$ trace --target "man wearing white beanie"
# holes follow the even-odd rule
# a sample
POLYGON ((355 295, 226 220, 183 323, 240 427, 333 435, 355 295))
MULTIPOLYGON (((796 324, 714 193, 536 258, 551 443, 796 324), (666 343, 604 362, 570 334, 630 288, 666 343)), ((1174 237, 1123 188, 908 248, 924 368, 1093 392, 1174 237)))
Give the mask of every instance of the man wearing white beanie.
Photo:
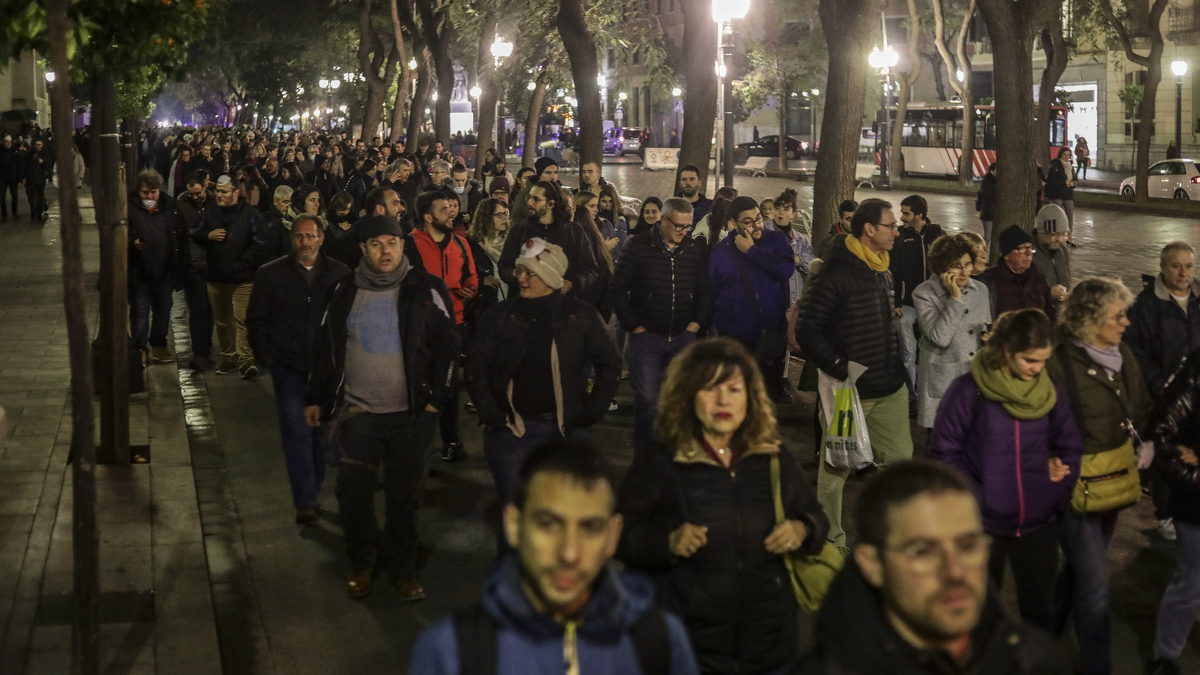
POLYGON ((1036 250, 1033 257, 1033 264, 1046 280, 1051 290, 1051 296, 1055 303, 1060 303, 1067 295, 1071 285, 1069 251, 1062 245, 1069 235, 1068 217, 1063 208, 1057 204, 1051 203, 1044 206, 1038 211, 1035 222, 1036 241, 1036 250))

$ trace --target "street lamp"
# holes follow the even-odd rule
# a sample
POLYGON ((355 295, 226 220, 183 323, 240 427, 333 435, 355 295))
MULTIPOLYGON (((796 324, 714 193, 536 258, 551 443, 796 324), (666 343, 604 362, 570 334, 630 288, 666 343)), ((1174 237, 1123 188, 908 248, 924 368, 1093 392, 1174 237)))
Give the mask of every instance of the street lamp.
POLYGON ((1187 71, 1188 65, 1186 61, 1178 60, 1172 62, 1171 67, 1173 73, 1176 77, 1176 109, 1175 132, 1175 146, 1181 157, 1183 156, 1181 143, 1182 139, 1181 129, 1182 109, 1182 87, 1183 77, 1187 71))
POLYGON ((530 81, 527 85, 527 90, 531 91, 535 90, 537 86, 535 81, 530 81))
POLYGON ((619 100, 623 101, 627 100, 628 96, 627 93, 622 91, 623 92, 619 92, 618 96, 619 100))
MULTIPOLYGON (((733 180, 733 165, 730 159, 733 147, 733 131, 732 106, 726 106, 726 98, 732 93, 725 90, 731 88, 726 77, 726 49, 732 50, 732 21, 743 19, 749 11, 751 0, 712 0, 712 13, 714 21, 718 24, 717 39, 718 63, 717 67, 718 81, 718 100, 719 118, 724 128, 724 152, 726 159, 726 165, 724 173, 724 184, 731 187, 733 180)), ((715 166, 717 173, 721 172, 721 152, 718 144, 715 166)))
MULTIPOLYGON (((502 59, 508 58, 512 53, 515 45, 506 41, 497 34, 493 43, 490 48, 491 54, 493 55, 495 68, 499 69, 502 59)), ((507 145, 505 135, 505 123, 500 113, 501 96, 497 95, 495 103, 495 119, 496 127, 494 143, 503 153, 507 154, 507 145)))
POLYGON ((45 79, 47 83, 53 83, 56 79, 56 75, 55 71, 46 71, 44 75, 45 79))
POLYGON ((881 99, 880 112, 877 118, 880 128, 877 137, 877 143, 879 151, 880 180, 877 187, 882 190, 890 190, 890 169, 888 161, 890 120, 889 101, 891 86, 890 70, 898 63, 899 56, 891 46, 885 43, 882 52, 878 47, 874 47, 868 58, 870 64, 873 69, 877 70, 881 78, 881 99))

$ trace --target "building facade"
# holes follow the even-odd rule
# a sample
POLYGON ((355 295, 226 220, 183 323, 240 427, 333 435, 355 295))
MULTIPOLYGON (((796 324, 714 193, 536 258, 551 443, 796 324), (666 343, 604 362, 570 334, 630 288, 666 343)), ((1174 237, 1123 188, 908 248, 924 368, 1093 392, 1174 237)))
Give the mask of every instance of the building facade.
POLYGON ((9 61, 0 71, 0 125, 7 133, 20 132, 23 124, 35 123, 44 128, 50 127, 50 108, 45 69, 41 64, 39 55, 34 52, 28 51, 22 54, 20 58, 9 61))

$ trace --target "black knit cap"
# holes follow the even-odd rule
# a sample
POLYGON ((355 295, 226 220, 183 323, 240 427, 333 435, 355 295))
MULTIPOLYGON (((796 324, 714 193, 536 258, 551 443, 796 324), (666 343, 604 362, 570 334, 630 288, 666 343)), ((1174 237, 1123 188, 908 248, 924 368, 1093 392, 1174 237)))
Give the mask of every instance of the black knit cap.
POLYGON ((362 242, 384 235, 392 235, 403 238, 404 234, 397 220, 393 217, 385 215, 373 215, 362 218, 354 226, 358 240, 362 242))
POLYGON ((1001 232, 999 236, 1000 251, 999 252, 1001 257, 1025 244, 1033 244, 1032 236, 1025 230, 1019 226, 1013 225, 1001 232))

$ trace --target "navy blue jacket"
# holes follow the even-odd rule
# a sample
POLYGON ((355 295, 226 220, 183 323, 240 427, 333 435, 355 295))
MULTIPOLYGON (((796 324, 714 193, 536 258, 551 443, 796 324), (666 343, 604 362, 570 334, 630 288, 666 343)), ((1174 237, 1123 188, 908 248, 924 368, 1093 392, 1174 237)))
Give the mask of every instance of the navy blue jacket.
POLYGON ((764 230, 761 238, 744 255, 735 246, 736 235, 732 233, 715 246, 709 260, 709 295, 712 305, 709 317, 718 334, 731 336, 750 343, 756 343, 761 329, 786 331, 786 313, 789 297, 789 281, 795 270, 794 255, 786 236, 776 231, 764 230), (738 260, 742 264, 746 277, 755 291, 762 314, 761 323, 756 313, 754 299, 749 293, 738 269, 738 260))

